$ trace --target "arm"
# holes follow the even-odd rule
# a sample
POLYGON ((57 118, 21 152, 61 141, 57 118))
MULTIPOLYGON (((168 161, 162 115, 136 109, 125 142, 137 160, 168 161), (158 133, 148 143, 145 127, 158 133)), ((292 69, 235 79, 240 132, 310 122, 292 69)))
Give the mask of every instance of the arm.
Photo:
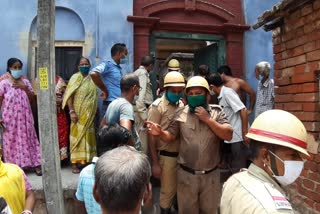
POLYGON ((70 112, 69 115, 70 113, 70 118, 72 122, 77 123, 78 119, 78 116, 75 111, 74 108, 73 103, 74 95, 75 94, 71 95, 67 102, 68 107, 70 112))
POLYGON ((229 124, 225 123, 222 124, 218 122, 213 118, 211 118, 208 112, 202 107, 197 107, 195 110, 195 114, 197 115, 199 119, 208 125, 212 132, 214 132, 220 139, 225 140, 231 140, 232 138, 233 130, 231 126, 229 124))
POLYGON ((248 114, 249 114, 253 111, 256 99, 256 95, 255 91, 251 88, 249 84, 243 80, 241 80, 240 83, 241 89, 247 93, 249 94, 250 98, 250 104, 248 110, 248 114))
POLYGON ((147 81, 148 76, 146 75, 140 75, 139 78, 139 83, 141 88, 142 88, 140 92, 139 91, 139 96, 137 101, 136 102, 136 106, 139 114, 141 118, 145 121, 147 120, 147 110, 144 102, 146 93, 146 91, 148 80, 147 81))
POLYGON ((247 134, 248 130, 248 115, 246 109, 247 108, 244 108, 240 110, 240 116, 242 124, 242 136, 245 143, 248 143, 248 140, 246 136, 245 135, 247 134))
POLYGON ((162 129, 160 125, 152 122, 151 121, 147 121, 146 123, 150 134, 154 136, 159 136, 161 140, 165 141, 166 142, 171 142, 175 140, 176 138, 176 136, 175 136, 168 131, 162 129))
POLYGON ((28 210, 33 211, 35 203, 35 196, 33 192, 34 191, 29 190, 31 191, 27 191, 26 194, 26 199, 25 206, 24 210, 28 210))
POLYGON ((156 146, 157 145, 157 141, 156 137, 150 134, 148 134, 148 139, 149 153, 151 158, 152 164, 152 175, 155 177, 160 178, 161 174, 161 168, 159 163, 158 154, 156 146))
POLYGON ((100 75, 97 71, 93 71, 89 73, 91 74, 90 75, 93 81, 96 85, 96 86, 100 88, 102 92, 101 96, 104 100, 105 99, 108 97, 108 91, 102 80, 101 76, 100 75))
MULTIPOLYGON (((120 119, 120 120, 119 124, 123 127, 127 129, 131 132, 132 132, 132 121, 128 119, 120 119)), ((132 146, 134 141, 133 140, 133 136, 131 136, 131 138, 129 140, 128 144, 132 146)))

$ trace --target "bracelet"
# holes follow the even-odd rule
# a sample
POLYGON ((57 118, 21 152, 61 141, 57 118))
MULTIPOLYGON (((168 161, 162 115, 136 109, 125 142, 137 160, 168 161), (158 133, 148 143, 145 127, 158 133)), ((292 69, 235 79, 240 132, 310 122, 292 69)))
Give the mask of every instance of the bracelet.
POLYGON ((70 110, 69 113, 70 114, 76 111, 74 110, 70 110))
POLYGON ((21 214, 31 214, 33 213, 29 210, 23 210, 21 214))

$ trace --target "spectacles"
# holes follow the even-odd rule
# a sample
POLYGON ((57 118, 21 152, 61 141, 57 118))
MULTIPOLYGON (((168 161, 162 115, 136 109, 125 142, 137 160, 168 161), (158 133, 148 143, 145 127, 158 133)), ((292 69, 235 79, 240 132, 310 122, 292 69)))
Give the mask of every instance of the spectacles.
POLYGON ((134 85, 139 88, 139 91, 143 90, 142 89, 142 87, 138 85, 134 85))

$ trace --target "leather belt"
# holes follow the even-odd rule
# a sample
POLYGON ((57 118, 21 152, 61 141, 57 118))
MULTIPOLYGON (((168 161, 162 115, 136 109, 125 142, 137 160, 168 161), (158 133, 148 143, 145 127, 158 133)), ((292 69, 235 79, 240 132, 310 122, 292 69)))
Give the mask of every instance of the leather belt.
POLYGON ((174 157, 178 157, 178 154, 180 153, 176 152, 169 152, 164 150, 160 150, 159 154, 163 156, 174 157))
POLYGON ((216 168, 217 170, 217 166, 212 169, 208 170, 204 171, 206 170, 195 170, 186 166, 185 166, 181 164, 180 163, 180 167, 187 172, 188 172, 195 175, 202 175, 207 174, 215 170, 216 168))

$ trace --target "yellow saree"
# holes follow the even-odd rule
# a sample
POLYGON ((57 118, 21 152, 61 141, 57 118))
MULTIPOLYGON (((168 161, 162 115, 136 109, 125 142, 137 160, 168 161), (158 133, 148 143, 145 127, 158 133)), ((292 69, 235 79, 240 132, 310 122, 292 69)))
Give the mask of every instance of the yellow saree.
POLYGON ((25 204, 26 191, 24 179, 23 175, 23 171, 16 165, 7 163, 4 164, 0 159, 0 196, 2 196, 6 201, 11 209, 13 213, 20 213, 24 210, 25 204))
POLYGON ((94 123, 95 119, 95 115, 97 110, 97 105, 98 93, 97 88, 90 76, 83 77, 81 73, 79 72, 72 76, 70 80, 66 89, 62 105, 62 108, 64 108, 69 98, 74 94, 73 101, 73 106, 76 113, 78 117, 78 122, 76 123, 71 122, 70 131, 70 144, 71 162, 84 164, 90 162, 95 155, 96 157, 96 140, 94 123))

